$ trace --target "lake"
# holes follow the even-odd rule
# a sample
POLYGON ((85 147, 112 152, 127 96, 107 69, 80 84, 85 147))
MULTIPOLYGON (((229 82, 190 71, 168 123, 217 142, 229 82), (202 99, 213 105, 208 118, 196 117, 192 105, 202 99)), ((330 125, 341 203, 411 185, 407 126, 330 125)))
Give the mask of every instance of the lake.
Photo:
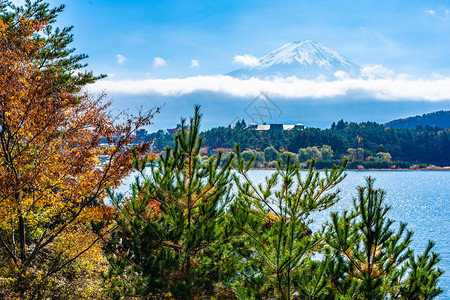
MULTIPOLYGON (((398 222, 393 225, 398 225, 399 221, 408 223, 407 229, 414 231, 412 246, 416 254, 422 254, 429 240, 436 242, 434 251, 440 253, 441 261, 437 266, 446 272, 441 276, 440 285, 445 291, 438 299, 450 299, 450 172, 442 171, 346 171, 347 177, 338 186, 341 190, 341 201, 327 211, 314 215, 315 222, 310 226, 313 230, 320 227, 328 218, 330 211, 340 211, 352 208, 352 198, 357 196, 356 187, 365 184, 365 178, 369 176, 376 178, 375 187, 386 190, 385 204, 392 207, 387 217, 398 222)), ((275 171, 269 170, 251 170, 249 176, 257 183, 264 182, 264 178, 275 171)), ((130 177, 125 184, 132 182, 130 177)))

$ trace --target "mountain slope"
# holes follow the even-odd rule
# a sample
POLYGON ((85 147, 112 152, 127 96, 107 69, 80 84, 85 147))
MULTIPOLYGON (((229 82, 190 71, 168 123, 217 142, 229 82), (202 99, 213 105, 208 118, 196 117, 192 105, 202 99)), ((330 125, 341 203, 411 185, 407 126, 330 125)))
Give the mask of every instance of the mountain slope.
POLYGON ((226 75, 241 78, 246 78, 255 77, 259 78, 272 77, 286 77, 295 76, 299 78, 311 79, 322 75, 328 78, 335 78, 336 71, 343 71, 347 73, 351 76, 359 75, 360 67, 349 60, 349 59, 335 51, 328 48, 317 42, 308 40, 289 43, 278 49, 260 58, 257 66, 245 66, 226 75))
POLYGON ((387 127, 409 129, 413 129, 420 125, 420 126, 425 127, 427 126, 443 128, 450 128, 450 111, 439 111, 430 113, 407 118, 394 120, 386 123, 385 126, 387 127))

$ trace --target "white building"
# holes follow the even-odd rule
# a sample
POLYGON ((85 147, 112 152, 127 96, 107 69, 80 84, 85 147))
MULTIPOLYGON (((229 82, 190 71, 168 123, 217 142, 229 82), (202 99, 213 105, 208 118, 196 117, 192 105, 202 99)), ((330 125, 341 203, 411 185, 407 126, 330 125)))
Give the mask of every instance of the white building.
POLYGON ((259 124, 251 123, 253 124, 249 124, 247 128, 260 131, 275 130, 285 130, 298 129, 302 130, 305 128, 304 124, 298 123, 294 125, 274 124, 267 124, 269 125, 263 124, 259 124))

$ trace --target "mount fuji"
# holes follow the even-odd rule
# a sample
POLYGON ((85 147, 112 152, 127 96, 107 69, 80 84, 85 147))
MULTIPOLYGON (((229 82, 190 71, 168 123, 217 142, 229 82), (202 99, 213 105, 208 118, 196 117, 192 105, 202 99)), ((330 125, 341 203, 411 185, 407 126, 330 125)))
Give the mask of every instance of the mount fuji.
POLYGON ((284 78, 293 76, 303 79, 313 79, 323 75, 327 79, 336 79, 339 75, 338 71, 346 72, 349 77, 354 77, 359 76, 361 68, 344 56, 333 50, 326 47, 318 42, 310 40, 303 40, 289 43, 274 51, 260 58, 255 66, 245 66, 226 74, 230 76, 245 79, 254 77, 259 78, 282 77, 284 78))

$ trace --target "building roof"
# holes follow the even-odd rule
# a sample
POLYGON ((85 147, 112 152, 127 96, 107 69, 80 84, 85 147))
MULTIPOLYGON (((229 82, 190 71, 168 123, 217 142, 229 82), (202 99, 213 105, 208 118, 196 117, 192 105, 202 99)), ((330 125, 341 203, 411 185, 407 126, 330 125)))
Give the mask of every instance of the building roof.
POLYGON ((276 124, 269 124, 271 125, 264 124, 260 124, 250 123, 247 128, 256 130, 260 131, 275 130, 290 130, 295 128, 296 129, 302 129, 306 127, 301 123, 298 123, 294 125, 276 124))
POLYGON ((272 125, 257 125, 256 131, 257 130, 270 130, 270 126, 272 125))

